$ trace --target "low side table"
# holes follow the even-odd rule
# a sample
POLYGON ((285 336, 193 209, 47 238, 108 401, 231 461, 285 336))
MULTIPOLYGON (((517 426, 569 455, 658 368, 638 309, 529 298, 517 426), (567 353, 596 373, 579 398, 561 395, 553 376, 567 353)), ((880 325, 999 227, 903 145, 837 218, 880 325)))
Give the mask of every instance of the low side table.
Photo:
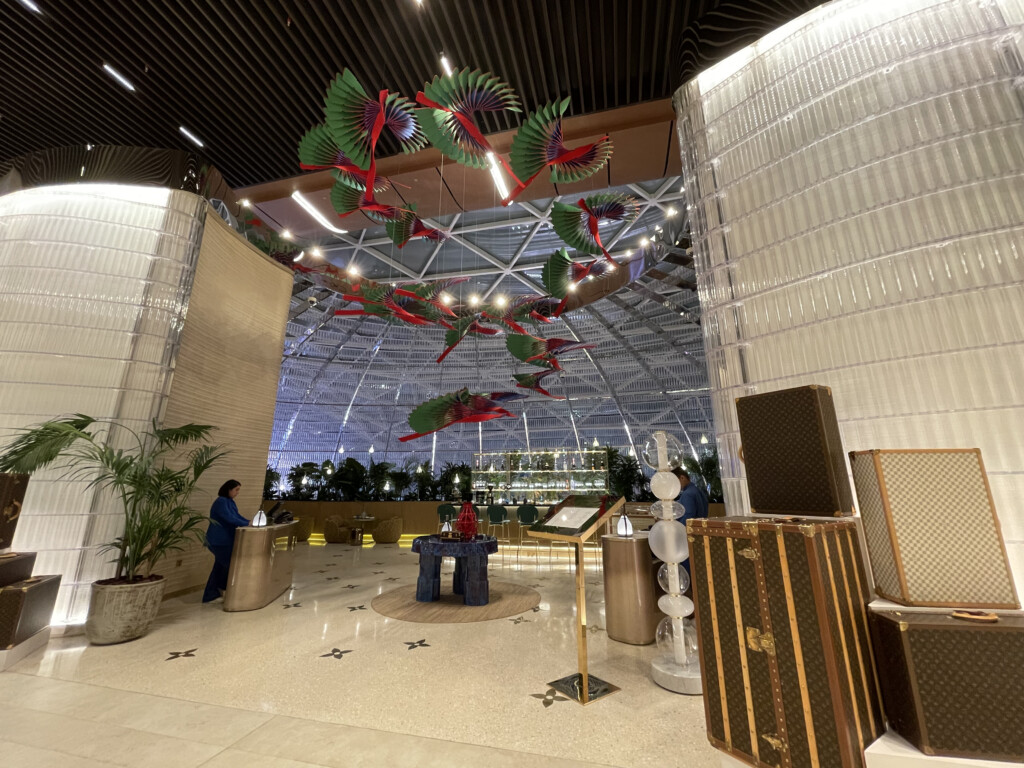
POLYGON ((443 540, 436 535, 418 537, 413 540, 412 551, 420 555, 420 570, 417 582, 416 601, 429 602, 440 600, 440 571, 443 557, 455 557, 456 565, 453 581, 453 593, 463 595, 465 605, 475 606, 486 605, 489 600, 489 586, 487 570, 487 558, 498 551, 497 538, 488 536, 478 536, 470 541, 443 540))

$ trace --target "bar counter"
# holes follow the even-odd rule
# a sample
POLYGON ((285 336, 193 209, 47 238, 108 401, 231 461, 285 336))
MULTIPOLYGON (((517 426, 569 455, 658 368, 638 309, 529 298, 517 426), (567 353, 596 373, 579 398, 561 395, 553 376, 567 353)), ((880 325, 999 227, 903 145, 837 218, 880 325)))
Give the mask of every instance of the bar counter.
POLYGON ((287 523, 257 527, 248 526, 236 528, 234 544, 223 605, 224 611, 244 611, 262 608, 274 600, 290 587, 292 581, 294 552, 299 525, 295 520, 287 523))

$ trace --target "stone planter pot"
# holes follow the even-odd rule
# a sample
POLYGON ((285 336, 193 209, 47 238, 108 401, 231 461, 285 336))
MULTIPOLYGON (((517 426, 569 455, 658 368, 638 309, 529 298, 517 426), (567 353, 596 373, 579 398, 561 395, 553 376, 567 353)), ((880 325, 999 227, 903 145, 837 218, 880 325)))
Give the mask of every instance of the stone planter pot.
POLYGON ((166 585, 165 579, 160 576, 152 580, 131 584, 104 584, 97 582, 92 583, 92 594, 85 629, 86 636, 92 644, 112 644, 133 640, 146 634, 157 615, 166 585))

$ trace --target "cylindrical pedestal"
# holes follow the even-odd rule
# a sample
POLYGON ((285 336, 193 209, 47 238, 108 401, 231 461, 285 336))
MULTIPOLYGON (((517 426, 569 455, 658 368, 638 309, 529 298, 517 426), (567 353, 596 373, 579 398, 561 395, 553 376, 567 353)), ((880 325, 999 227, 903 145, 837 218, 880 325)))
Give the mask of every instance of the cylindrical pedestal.
POLYGON ((630 537, 622 537, 611 535, 602 536, 606 623, 607 634, 612 640, 637 645, 645 645, 654 642, 657 625, 663 615, 657 607, 658 592, 654 559, 650 549, 647 532, 639 532, 630 537))

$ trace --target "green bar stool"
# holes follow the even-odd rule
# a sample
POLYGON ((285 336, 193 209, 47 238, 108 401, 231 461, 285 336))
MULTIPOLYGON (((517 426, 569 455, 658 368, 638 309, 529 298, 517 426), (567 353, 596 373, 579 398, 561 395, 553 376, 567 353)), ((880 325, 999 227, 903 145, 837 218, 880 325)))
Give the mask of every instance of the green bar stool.
POLYGON ((531 543, 535 558, 535 560, 538 556, 539 540, 524 534, 524 531, 536 523, 539 518, 539 512, 535 505, 529 504, 522 504, 517 510, 516 514, 518 525, 518 539, 517 562, 523 546, 524 541, 531 543))

